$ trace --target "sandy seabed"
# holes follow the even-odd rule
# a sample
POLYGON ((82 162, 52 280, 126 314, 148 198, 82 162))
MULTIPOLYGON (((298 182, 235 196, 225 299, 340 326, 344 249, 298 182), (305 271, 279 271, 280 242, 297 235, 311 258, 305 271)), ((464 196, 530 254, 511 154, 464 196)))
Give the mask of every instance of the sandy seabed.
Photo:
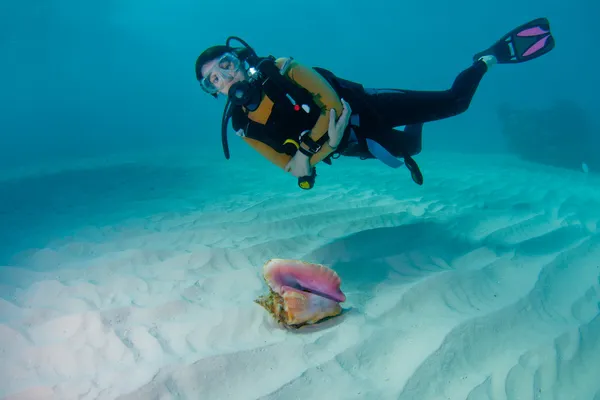
POLYGON ((0 396, 4 399, 210 399, 495 399, 600 399, 600 179, 594 175, 524 163, 509 157, 432 154, 417 157, 426 179, 423 188, 412 183, 406 170, 392 170, 374 161, 336 160, 333 167, 321 166, 315 190, 298 190, 293 178, 269 165, 217 161, 212 166, 196 157, 171 156, 128 158, 4 177, 0 184, 2 263, 0 270, 0 396), (291 332, 280 327, 253 300, 267 290, 260 269, 269 258, 290 258, 325 264, 339 273, 347 299, 343 315, 318 326, 291 332))

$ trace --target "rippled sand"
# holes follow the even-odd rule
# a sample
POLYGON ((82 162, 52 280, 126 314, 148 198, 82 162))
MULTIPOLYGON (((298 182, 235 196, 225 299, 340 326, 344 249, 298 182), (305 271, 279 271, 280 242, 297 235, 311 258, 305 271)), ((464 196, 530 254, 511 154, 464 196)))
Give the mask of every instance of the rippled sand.
POLYGON ((2 213, 0 287, 0 396, 6 399, 464 399, 600 399, 600 179, 591 175, 537 166, 502 157, 432 154, 417 157, 426 178, 423 188, 412 183, 405 169, 393 171, 374 161, 337 160, 334 167, 320 166, 316 189, 308 192, 296 188, 294 179, 265 163, 255 167, 238 160, 209 166, 201 160, 174 155, 128 162, 104 162, 88 168, 69 168, 0 181, 2 213), (339 273, 347 299, 344 315, 317 327, 296 331, 282 330, 253 299, 267 290, 260 274, 263 263, 272 257, 301 259, 328 265, 339 273))

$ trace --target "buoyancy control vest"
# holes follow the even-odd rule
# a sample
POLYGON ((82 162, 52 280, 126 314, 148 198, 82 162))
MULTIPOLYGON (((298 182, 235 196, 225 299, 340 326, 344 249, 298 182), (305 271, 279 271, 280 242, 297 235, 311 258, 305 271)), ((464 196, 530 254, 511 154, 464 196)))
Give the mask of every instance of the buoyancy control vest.
MULTIPOLYGON (((238 135, 247 137, 264 143, 278 152, 292 155, 300 149, 300 143, 304 143, 312 154, 316 153, 329 138, 327 132, 315 142, 307 135, 302 135, 315 125, 322 112, 313 99, 313 95, 306 89, 293 83, 285 75, 287 67, 278 68, 273 56, 259 57, 249 45, 241 39, 233 36, 228 38, 226 45, 233 39, 240 41, 246 48, 242 61, 248 64, 247 72, 249 79, 233 84, 230 89, 222 120, 222 145, 226 159, 230 158, 227 137, 229 120, 238 135), (258 123, 248 118, 248 111, 256 110, 266 94, 273 102, 273 107, 265 124, 258 123)), ((368 95, 361 84, 340 78, 328 70, 318 67, 313 67, 332 87, 340 97, 345 99, 352 105, 353 115, 367 112, 376 113, 368 104, 368 95)), ((407 152, 404 157, 413 179, 417 184, 422 184, 423 179, 417 164, 407 152)), ((339 157, 346 149, 349 137, 348 132, 351 128, 350 123, 341 142, 335 151, 322 161, 331 165, 331 159, 339 157)), ((360 143, 360 152, 368 158, 374 157, 368 151, 365 143, 360 143)))

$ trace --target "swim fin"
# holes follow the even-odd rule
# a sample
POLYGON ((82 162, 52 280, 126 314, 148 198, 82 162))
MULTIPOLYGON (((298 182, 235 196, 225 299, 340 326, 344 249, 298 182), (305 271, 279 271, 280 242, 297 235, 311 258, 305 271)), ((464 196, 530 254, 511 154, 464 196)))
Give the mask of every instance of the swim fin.
POLYGON ((477 61, 481 56, 492 55, 497 59, 497 64, 510 64, 526 62, 550 52, 555 46, 555 41, 550 30, 549 20, 543 17, 531 21, 520 26, 505 35, 488 49, 473 56, 473 60, 477 61))

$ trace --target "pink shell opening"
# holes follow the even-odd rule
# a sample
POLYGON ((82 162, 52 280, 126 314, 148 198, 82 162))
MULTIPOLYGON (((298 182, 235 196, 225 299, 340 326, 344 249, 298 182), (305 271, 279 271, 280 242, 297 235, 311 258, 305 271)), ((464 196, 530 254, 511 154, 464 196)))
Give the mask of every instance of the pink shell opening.
POLYGON ((345 294, 340 290, 341 280, 335 271, 325 266, 318 264, 314 264, 296 260, 276 259, 271 259, 263 266, 263 274, 267 282, 273 291, 282 294, 282 287, 286 286, 315 294, 339 302, 344 302, 346 298, 345 294))

